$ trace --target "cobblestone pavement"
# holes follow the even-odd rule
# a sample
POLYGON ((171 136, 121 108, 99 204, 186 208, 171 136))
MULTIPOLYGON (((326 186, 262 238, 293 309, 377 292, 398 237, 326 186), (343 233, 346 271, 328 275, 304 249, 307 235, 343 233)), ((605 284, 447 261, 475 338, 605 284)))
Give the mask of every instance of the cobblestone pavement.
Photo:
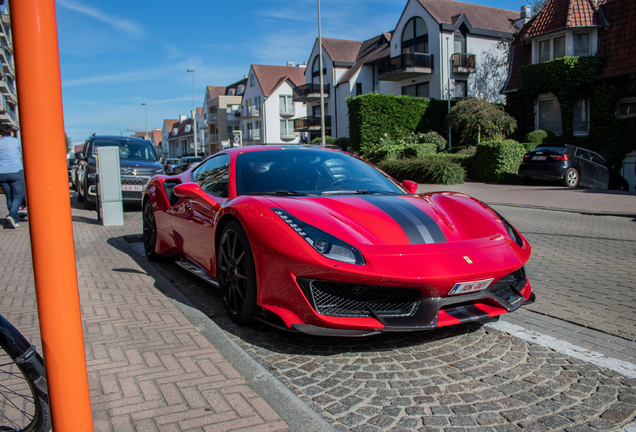
POLYGON ((532 256, 526 268, 534 291, 537 295, 537 303, 526 307, 529 310, 627 339, 632 342, 636 340, 636 246, 636 222, 629 218, 605 216, 594 216, 572 213, 493 206, 525 236, 532 247, 532 256))
MULTIPOLYGON (((248 353, 338 431, 370 432, 389 431, 581 431, 617 430, 633 423, 636 415, 636 380, 507 334, 488 326, 468 325, 427 332, 386 334, 362 339, 317 338, 273 329, 267 326, 242 327, 234 325, 225 315, 218 292, 169 261, 156 266, 163 276, 158 276, 155 285, 164 277, 248 353)), ((135 294, 105 295, 130 290, 150 277, 128 257, 140 258, 123 240, 138 241, 142 223, 138 213, 127 214, 125 227, 103 228, 92 224, 93 212, 74 210, 78 247, 78 268, 83 279, 90 275, 113 278, 109 283, 80 286, 89 302, 82 308, 89 316, 86 332, 98 342, 88 352, 92 396, 105 404, 95 419, 113 418, 114 410, 122 409, 122 421, 105 430, 127 430, 120 425, 134 424, 137 430, 203 430, 180 419, 168 408, 185 407, 202 417, 201 408, 189 407, 190 401, 208 403, 211 410, 218 406, 214 401, 185 395, 171 405, 143 406, 145 394, 129 394, 147 374, 129 369, 130 375, 119 377, 120 362, 127 354, 126 348, 139 348, 156 343, 164 344, 163 355, 172 358, 181 349, 157 338, 158 317, 171 316, 200 347, 206 343, 176 313, 154 315, 153 308, 168 306, 155 292, 147 304, 135 294), (120 341, 108 325, 109 314, 128 308, 137 323, 120 341), (138 403, 142 410, 155 409, 143 419, 131 419, 138 403), (103 259, 109 246, 121 253, 115 262, 103 259), (153 429, 156 419, 172 420, 169 424, 153 429)), ((629 285, 617 273, 631 274, 619 264, 633 253, 620 239, 631 238, 634 223, 627 219, 570 216, 560 221, 563 213, 501 207, 497 207, 531 242, 535 253, 527 269, 539 298, 551 298, 539 312, 558 317, 564 309, 575 317, 590 314, 589 302, 599 293, 610 299, 609 293, 621 289, 622 296, 630 296, 629 285), (554 294, 556 280, 566 293, 554 294), (564 305, 548 311, 553 301, 564 305), (569 270, 557 264, 565 258, 569 270)), ((634 327, 628 312, 617 314, 616 303, 606 305, 606 320, 614 326, 606 331, 615 335, 621 327, 634 327)), ((139 368, 165 374, 158 378, 170 380, 172 362, 154 365, 144 356, 139 368)), ((9 257, 1 271, 13 271, 18 279, 29 277, 26 270, 14 271, 9 257)), ((270 422, 285 430, 278 417, 272 412, 270 422)), ((15 320, 25 325, 34 319, 22 315, 15 320)), ((171 380, 171 388, 181 391, 180 380, 171 380)), ((18 299, 26 308, 30 308, 28 299, 18 299)), ((18 282, 9 282, 9 290, 18 282)))
MULTIPOLYGON (((491 431, 524 430, 539 431, 560 430, 575 431, 616 430, 633 421, 636 414, 636 380, 511 336, 489 327, 467 326, 422 333, 393 334, 361 339, 310 338, 261 326, 250 328, 236 326, 226 317, 218 293, 171 264, 162 264, 159 269, 200 309, 213 319, 254 358, 338 430, 360 432, 421 430, 428 431, 491 431)), ((635 331, 629 314, 617 314, 621 294, 634 297, 629 285, 616 271, 634 253, 625 238, 633 239, 634 224, 630 219, 599 217, 496 206, 533 244, 533 258, 527 269, 539 298, 535 310, 597 328, 595 319, 588 322, 590 297, 616 298, 607 308, 605 330, 613 334, 629 335, 635 331), (623 285, 616 287, 608 282, 619 279, 623 285), (555 280, 559 280, 560 291, 555 289, 555 280), (615 297, 607 294, 613 291, 620 291, 615 297), (595 290, 585 294, 587 287, 595 290)), ((632 354, 636 354, 636 343, 624 340, 632 354)), ((621 269, 627 278, 634 271, 621 269)))

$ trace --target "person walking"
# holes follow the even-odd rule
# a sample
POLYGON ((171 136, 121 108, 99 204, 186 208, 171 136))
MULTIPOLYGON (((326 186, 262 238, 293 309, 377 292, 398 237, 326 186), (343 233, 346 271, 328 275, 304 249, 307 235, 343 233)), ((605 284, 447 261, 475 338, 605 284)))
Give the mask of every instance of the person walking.
POLYGON ((18 211, 24 200, 25 195, 24 176, 23 170, 21 144, 19 139, 13 137, 13 129, 10 125, 4 124, 0 124, 0 185, 5 193, 9 214, 6 218, 7 223, 13 228, 18 228, 20 219, 18 211))

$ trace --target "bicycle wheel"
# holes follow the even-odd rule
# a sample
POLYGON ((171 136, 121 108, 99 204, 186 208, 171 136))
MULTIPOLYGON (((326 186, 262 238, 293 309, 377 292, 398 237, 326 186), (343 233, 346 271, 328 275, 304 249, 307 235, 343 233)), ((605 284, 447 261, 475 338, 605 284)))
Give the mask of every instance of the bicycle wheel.
POLYGON ((0 315, 0 431, 21 432, 43 432, 51 430, 51 419, 42 359, 35 350, 26 340, 5 318, 0 315))

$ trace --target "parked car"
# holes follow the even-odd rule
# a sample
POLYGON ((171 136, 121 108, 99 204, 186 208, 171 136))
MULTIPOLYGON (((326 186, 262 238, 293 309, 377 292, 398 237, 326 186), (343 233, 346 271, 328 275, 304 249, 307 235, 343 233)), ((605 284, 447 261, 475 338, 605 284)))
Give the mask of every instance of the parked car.
POLYGON ((237 324, 251 324, 257 320, 313 335, 362 336, 391 331, 422 330, 493 318, 535 301, 524 267, 531 253, 530 245, 503 217, 484 204, 463 194, 448 192, 414 195, 418 185, 407 180, 400 184, 368 162, 344 152, 307 146, 265 146, 233 147, 210 156, 195 168, 175 176, 155 176, 144 191, 142 210, 144 250, 150 261, 164 256, 176 258, 183 267, 219 286, 227 313, 237 324))
POLYGON ((67 158, 67 165, 68 177, 69 183, 72 183, 74 166, 75 166, 76 160, 75 158, 67 158))
POLYGON ((165 171, 167 175, 172 175, 174 166, 178 163, 179 159, 177 158, 170 158, 166 159, 163 165, 165 171))
POLYGON ((612 169, 601 155, 590 150, 567 144, 543 144, 524 155, 523 161, 518 170, 518 177, 542 180, 560 180, 566 186, 573 188, 579 186, 604 189, 612 188, 621 189, 627 186, 627 181, 612 169))
POLYGON ((143 188, 152 176, 165 173, 150 141, 143 139, 128 137, 91 135, 86 141, 78 159, 80 160, 77 177, 78 201, 83 202, 85 208, 94 209, 97 202, 97 168, 96 164, 97 148, 104 146, 117 146, 119 150, 122 198, 124 202, 141 202, 143 188))
POLYGON ((193 157, 187 156, 189 157, 183 157, 178 160, 177 164, 173 166, 172 173, 174 175, 182 173, 195 166, 204 159, 201 157, 193 157))

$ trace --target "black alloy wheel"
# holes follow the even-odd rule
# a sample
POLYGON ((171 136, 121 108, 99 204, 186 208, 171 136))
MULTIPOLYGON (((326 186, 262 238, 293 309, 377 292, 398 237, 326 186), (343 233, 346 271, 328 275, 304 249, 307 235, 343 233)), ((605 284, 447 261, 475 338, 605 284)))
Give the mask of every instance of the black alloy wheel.
POLYGON ((571 188, 575 188, 578 186, 580 179, 579 172, 574 168, 571 167, 567 169, 565 174, 563 180, 564 185, 567 186, 571 188))
POLYGON ((257 310, 256 297, 257 289, 255 269, 253 257, 247 236, 239 222, 231 221, 223 228, 217 248, 217 278, 223 297, 224 306, 231 319, 238 324, 247 325, 254 323, 257 310))
POLYGON ((143 239, 145 254, 149 261, 160 261, 161 256, 155 252, 155 248, 157 239, 157 234, 156 223, 154 215, 154 211, 150 199, 145 199, 143 206, 143 239))

